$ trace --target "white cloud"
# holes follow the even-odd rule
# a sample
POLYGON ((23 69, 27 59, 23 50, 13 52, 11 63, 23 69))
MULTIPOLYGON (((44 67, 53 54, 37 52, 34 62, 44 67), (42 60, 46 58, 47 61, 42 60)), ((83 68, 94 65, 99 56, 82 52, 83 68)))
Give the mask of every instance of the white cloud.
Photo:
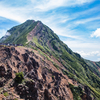
POLYGON ((100 28, 96 28, 98 29, 92 33, 91 36, 92 37, 100 37, 100 28))
POLYGON ((84 51, 75 51, 78 53, 84 58, 92 61, 100 61, 100 51, 92 51, 88 52, 84 51))
POLYGON ((63 42, 68 45, 69 49, 70 48, 75 52, 79 53, 83 58, 95 61, 98 61, 98 58, 100 58, 100 49, 98 41, 97 43, 93 41, 91 43, 89 40, 85 39, 81 41, 82 40, 73 40, 65 39, 67 40, 63 42))
POLYGON ((6 34, 6 30, 2 29, 0 29, 0 38, 6 34))
POLYGON ((20 22, 21 22, 25 21, 25 17, 23 13, 25 12, 23 10, 25 9, 21 8, 17 8, 6 6, 5 8, 5 6, 0 4, 0 9, 3 9, 1 10, 0 11, 0 16, 3 17, 7 18, 8 19, 14 20, 20 22), (22 13, 22 11, 23 11, 23 12, 22 13))
POLYGON ((89 52, 79 51, 75 51, 80 54, 81 54, 82 57, 85 57, 92 56, 90 57, 95 56, 100 56, 100 51, 95 51, 89 52))

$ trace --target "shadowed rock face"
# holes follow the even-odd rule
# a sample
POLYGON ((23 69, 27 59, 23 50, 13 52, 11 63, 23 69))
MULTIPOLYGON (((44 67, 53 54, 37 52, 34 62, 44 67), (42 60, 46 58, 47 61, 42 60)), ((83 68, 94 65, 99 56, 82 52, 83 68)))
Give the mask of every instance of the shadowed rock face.
POLYGON ((85 100, 93 100, 91 96, 90 95, 91 92, 89 88, 87 87, 89 86, 84 86, 85 93, 82 95, 82 99, 85 100))
POLYGON ((6 72, 5 67, 1 65, 0 68, 0 77, 4 77, 6 72))
POLYGON ((25 62, 27 62, 28 58, 28 54, 26 53, 24 54, 22 54, 24 61, 25 62))
POLYGON ((10 99, 9 98, 13 100, 16 98, 26 100, 73 100, 73 97, 69 87, 68 86, 68 77, 64 75, 63 74, 63 73, 56 69, 53 64, 44 57, 39 55, 36 50, 33 53, 32 49, 27 50, 26 48, 10 47, 6 47, 6 48, 2 46, 3 47, 0 47, 0 84, 0 88, 1 90, 3 86, 6 89, 1 91, 1 93, 4 93, 5 91, 10 95, 6 97, 6 99, 10 99), (24 80, 23 82, 19 84, 14 81, 15 76, 17 76, 14 74, 19 72, 23 72, 24 74, 24 80))

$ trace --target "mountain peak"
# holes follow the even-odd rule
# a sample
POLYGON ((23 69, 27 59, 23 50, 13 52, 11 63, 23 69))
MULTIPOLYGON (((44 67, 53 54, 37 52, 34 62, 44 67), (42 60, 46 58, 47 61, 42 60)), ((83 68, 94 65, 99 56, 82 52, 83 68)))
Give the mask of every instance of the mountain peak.
POLYGON ((35 22, 42 23, 40 20, 34 21, 36 20, 29 19, 24 22, 25 23, 35 22))
POLYGON ((35 22, 35 20, 29 19, 24 22, 35 22))

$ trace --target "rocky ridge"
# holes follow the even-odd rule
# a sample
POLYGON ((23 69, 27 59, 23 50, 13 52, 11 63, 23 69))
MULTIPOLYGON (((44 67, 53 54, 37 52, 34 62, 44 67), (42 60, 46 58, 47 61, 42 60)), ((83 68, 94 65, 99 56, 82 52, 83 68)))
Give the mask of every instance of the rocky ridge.
POLYGON ((0 98, 5 98, 8 100, 8 99, 13 100, 16 98, 18 99, 33 100, 69 100, 73 100, 73 96, 69 87, 68 78, 67 76, 63 75, 63 73, 56 69, 52 63, 53 62, 48 61, 45 57, 41 56, 36 52, 38 51, 33 51, 32 49, 28 49, 23 47, 2 47, 4 46, 0 47, 0 91, 0 96, 3 96, 0 98), (15 74, 15 73, 19 73, 17 72, 23 72, 24 74, 24 80, 22 83, 18 84, 14 82, 15 74), (3 97, 5 93, 8 93, 8 95, 4 97, 3 97), (35 52, 37 53, 34 53, 35 52))

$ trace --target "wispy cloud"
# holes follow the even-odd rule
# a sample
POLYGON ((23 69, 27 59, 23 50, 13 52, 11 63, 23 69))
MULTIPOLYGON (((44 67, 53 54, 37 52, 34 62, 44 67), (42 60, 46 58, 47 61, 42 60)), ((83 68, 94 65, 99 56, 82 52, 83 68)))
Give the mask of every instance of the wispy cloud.
POLYGON ((74 39, 83 39, 81 37, 73 34, 74 33, 76 33, 76 31, 74 30, 67 29, 54 27, 51 29, 56 30, 53 32, 57 33, 57 35, 65 36, 67 38, 68 37, 74 39))
MULTIPOLYGON (((39 1, 35 0, 29 0, 27 1, 31 1, 31 4, 24 5, 23 7, 21 6, 22 7, 11 6, 14 4, 10 5, 10 3, 6 4, 4 4, 6 3, 2 1, 1 3, 0 1, 0 9, 3 9, 1 10, 0 11, 0 16, 10 19, 18 21, 18 22, 22 22, 29 18, 32 18, 34 14, 35 17, 33 18, 36 18, 38 13, 42 12, 43 11, 45 12, 59 7, 70 6, 74 6, 81 5, 85 3, 89 3, 95 0, 88 0, 90 1, 84 0, 80 0, 82 1, 76 0, 58 0, 56 3, 56 0, 43 0, 39 1)), ((65 21, 67 20, 62 20, 65 21)))
POLYGON ((26 12, 22 10, 24 9, 22 8, 8 7, 10 6, 0 4, 0 9, 3 9, 1 10, 0 11, 0 16, 6 18, 13 20, 15 20, 19 22, 21 22, 25 21, 25 17, 23 13, 20 12, 23 12, 21 11, 26 12), (5 8, 5 6, 6 6, 6 7, 5 8), (19 15, 20 15, 20 16, 19 17, 19 15))
MULTIPOLYGON (((58 7, 63 7, 61 6, 65 7, 64 6, 70 7, 68 6, 77 6, 82 5, 86 3, 89 3, 95 0, 88 0, 90 1, 86 0, 80 0, 82 1, 78 0, 56 0, 58 1, 54 0, 45 0, 39 3, 38 4, 35 8, 39 10, 40 11, 46 11, 54 9, 58 7)), ((34 0, 30 0, 33 1, 34 3, 34 0)))
POLYGON ((75 22, 76 25, 83 24, 85 24, 92 21, 99 20, 100 20, 100 17, 94 17, 96 18, 92 17, 94 18, 89 18, 83 19, 76 21, 75 22))

